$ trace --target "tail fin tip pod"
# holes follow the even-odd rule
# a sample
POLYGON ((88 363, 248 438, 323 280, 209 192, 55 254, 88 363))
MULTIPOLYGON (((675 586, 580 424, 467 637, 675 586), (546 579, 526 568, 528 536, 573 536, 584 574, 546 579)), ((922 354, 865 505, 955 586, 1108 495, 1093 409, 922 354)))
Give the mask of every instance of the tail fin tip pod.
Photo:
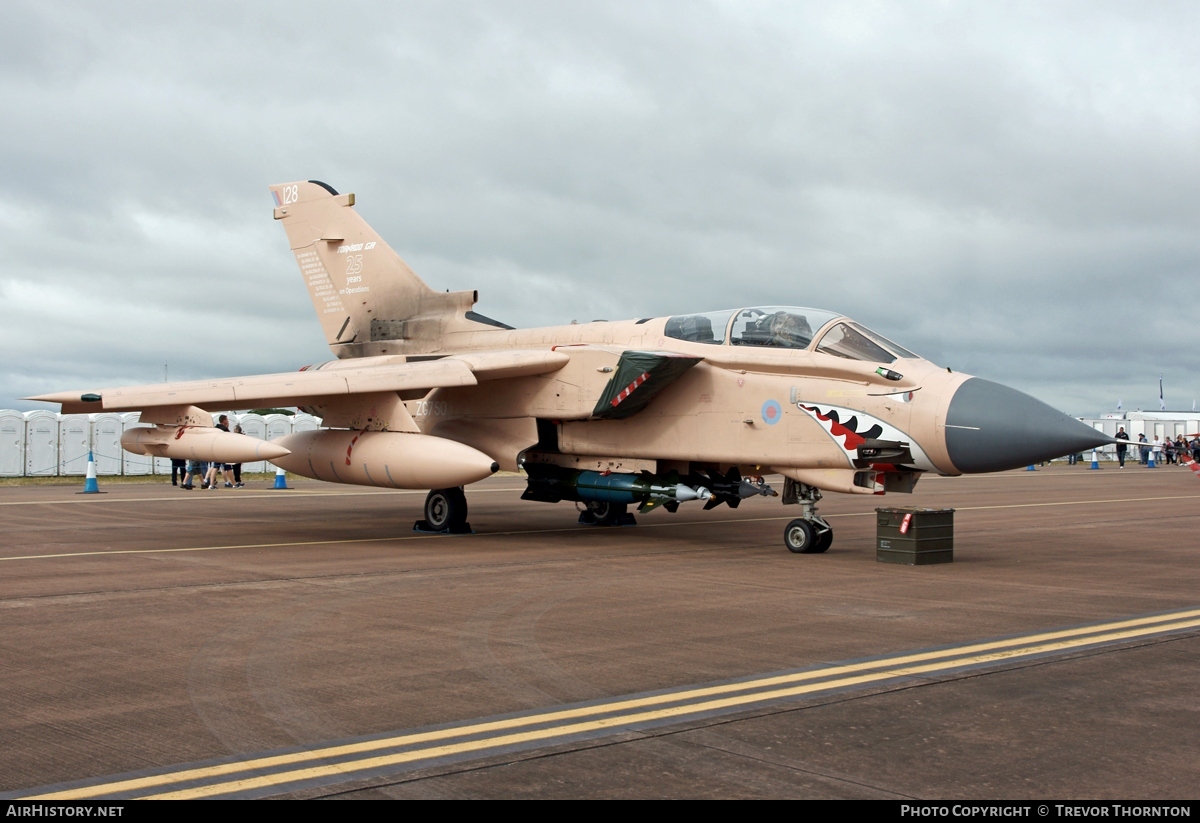
POLYGON ((420 279, 396 253, 354 210, 354 194, 339 194, 328 184, 313 180, 271 185, 270 189, 274 203, 274 217, 282 223, 331 350, 340 358, 384 354, 437 351, 444 333, 456 331, 474 331, 487 327, 466 317, 478 297, 476 291, 436 292, 420 279))

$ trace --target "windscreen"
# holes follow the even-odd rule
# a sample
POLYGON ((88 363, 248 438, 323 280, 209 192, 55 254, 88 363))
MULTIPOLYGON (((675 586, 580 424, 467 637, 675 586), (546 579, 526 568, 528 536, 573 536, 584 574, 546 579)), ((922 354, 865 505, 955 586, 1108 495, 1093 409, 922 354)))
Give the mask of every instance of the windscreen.
POLYGON ((898 357, 920 359, 917 355, 862 326, 852 321, 845 321, 833 326, 821 339, 815 351, 850 359, 881 363, 892 363, 898 357))
POLYGON ((877 333, 864 327, 860 324, 851 321, 850 325, 855 329, 902 358, 920 359, 919 356, 877 333))
POLYGON ((848 359, 889 364, 894 361, 896 357, 848 323, 839 323, 830 329, 823 337, 815 351, 848 359))

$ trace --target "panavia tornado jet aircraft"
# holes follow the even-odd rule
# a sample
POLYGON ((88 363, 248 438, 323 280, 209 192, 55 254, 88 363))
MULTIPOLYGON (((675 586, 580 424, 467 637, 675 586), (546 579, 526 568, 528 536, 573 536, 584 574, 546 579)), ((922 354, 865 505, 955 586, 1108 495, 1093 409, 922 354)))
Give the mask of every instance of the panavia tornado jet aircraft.
POLYGON ((832 528, 816 511, 823 491, 863 495, 911 491, 924 472, 946 475, 1003 471, 1115 441, 1021 392, 935 365, 836 311, 788 306, 762 306, 662 317, 519 330, 475 312, 476 291, 438 292, 426 285, 354 210, 355 199, 319 181, 272 185, 275 219, 282 223, 335 360, 290 373, 56 393, 30 399, 61 403, 63 412, 136 411, 154 427, 127 431, 122 445, 135 453, 235 463, 266 458, 290 472, 325 481, 405 489, 430 489, 420 530, 466 531, 467 505, 462 487, 502 470, 523 470, 528 480, 523 500, 576 502, 582 522, 606 525, 633 522, 627 508, 676 510, 687 503, 708 509, 756 495, 779 496, 761 476, 783 475, 782 503, 798 505, 798 517, 785 528, 785 546, 793 552, 822 553, 832 544, 832 528), (264 442, 214 428, 211 410, 294 405, 323 418, 324 429, 264 442))

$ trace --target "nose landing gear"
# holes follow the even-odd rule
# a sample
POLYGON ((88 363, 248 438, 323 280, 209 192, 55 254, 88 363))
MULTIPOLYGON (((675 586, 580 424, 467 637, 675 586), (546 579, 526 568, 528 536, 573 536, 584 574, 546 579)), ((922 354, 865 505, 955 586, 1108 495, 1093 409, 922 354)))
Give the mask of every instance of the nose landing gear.
POLYGON ((799 504, 802 508, 802 516, 789 522, 784 531, 784 543, 786 548, 793 553, 824 553, 831 546, 833 538, 833 530, 826 520, 816 513, 816 504, 822 497, 820 489, 785 478, 783 497, 783 504, 799 504))

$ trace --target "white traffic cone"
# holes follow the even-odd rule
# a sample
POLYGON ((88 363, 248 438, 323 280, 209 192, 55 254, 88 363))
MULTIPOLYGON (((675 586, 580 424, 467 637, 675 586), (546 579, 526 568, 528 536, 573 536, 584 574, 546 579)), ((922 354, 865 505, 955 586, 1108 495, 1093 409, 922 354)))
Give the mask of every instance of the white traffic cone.
POLYGON ((1093 449, 1092 453, 1092 457, 1091 464, 1089 468, 1095 470, 1100 469, 1098 458, 1098 453, 1096 449, 1093 449))
POLYGON ((276 466, 276 474, 273 489, 289 489, 289 488, 286 482, 286 473, 284 469, 276 466))

